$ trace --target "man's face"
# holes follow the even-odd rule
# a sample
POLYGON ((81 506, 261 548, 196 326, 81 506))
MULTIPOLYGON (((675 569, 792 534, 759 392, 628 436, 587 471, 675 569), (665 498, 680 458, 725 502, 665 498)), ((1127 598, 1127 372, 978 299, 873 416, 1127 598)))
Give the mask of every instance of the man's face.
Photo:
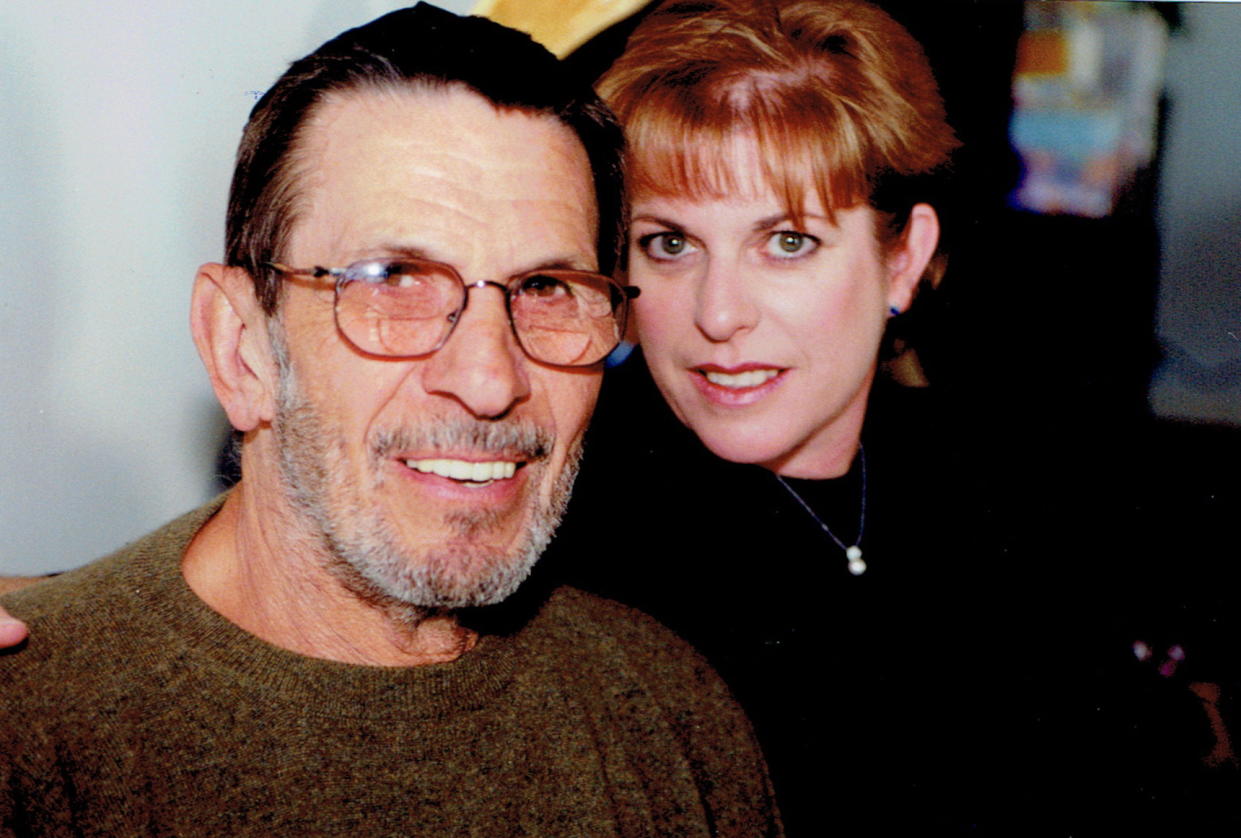
MULTIPOLYGON (((334 328, 331 286, 289 281, 273 333, 282 370, 275 429, 284 491, 302 517, 328 545, 334 571, 359 593, 428 608, 451 608, 499 602, 519 584, 548 540, 568 497, 581 440, 599 388, 599 369, 567 370, 541 365, 525 357, 510 329, 502 292, 493 286, 470 289, 468 305, 447 343, 432 356, 401 360, 370 357, 351 346, 334 328)), ((452 264, 466 281, 499 280, 539 267, 595 268, 596 210, 588 160, 573 132, 550 118, 499 110, 470 91, 367 90, 326 100, 308 122, 299 167, 304 199, 283 261, 299 267, 341 267, 365 258, 415 256, 452 264)))

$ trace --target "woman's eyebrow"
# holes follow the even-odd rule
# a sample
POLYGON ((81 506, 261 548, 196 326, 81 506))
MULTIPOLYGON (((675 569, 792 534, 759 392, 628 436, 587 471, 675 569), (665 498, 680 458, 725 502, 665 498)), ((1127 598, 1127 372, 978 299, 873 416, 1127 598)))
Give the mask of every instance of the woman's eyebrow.
MULTIPOLYGON (((790 213, 782 213, 758 220, 753 227, 754 232, 759 232, 792 222, 794 216, 790 213)), ((830 226, 834 226, 831 221, 824 216, 812 213, 803 213, 801 217, 803 221, 810 220, 820 221, 830 226)))
POLYGON ((630 219, 631 223, 641 221, 652 223, 665 227, 673 229, 682 229, 683 225, 675 221, 658 216, 649 214, 640 214, 634 216, 630 219))
POLYGON ((755 222, 752 228, 755 232, 760 232, 785 223, 791 220, 791 215, 787 213, 784 213, 763 218, 755 222))

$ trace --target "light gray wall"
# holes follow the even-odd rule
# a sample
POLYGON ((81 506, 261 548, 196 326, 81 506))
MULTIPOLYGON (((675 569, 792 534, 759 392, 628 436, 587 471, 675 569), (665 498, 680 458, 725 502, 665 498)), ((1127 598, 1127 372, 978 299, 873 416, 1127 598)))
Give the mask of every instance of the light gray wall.
MULTIPOLYGON (((184 0, 163 4, 143 0, 4 0, 0 10, 0 411, 0 573, 42 572, 75 566, 121 545, 211 495, 213 461, 226 429, 190 340, 187 325, 188 292, 197 265, 221 257, 224 210, 233 154, 248 110, 288 63, 344 29, 408 3, 391 0, 184 0)), ((438 4, 463 13, 473 0, 449 0, 438 4)))
MULTIPOLYGON (((1184 29, 1172 39, 1166 72, 1170 108, 1159 197, 1159 226, 1163 250, 1157 330, 1166 358, 1154 376, 1150 393, 1152 409, 1164 416, 1241 425, 1241 5, 1230 3, 1183 3, 1184 29)), ((1118 293, 1123 292, 1123 278, 1117 278, 1118 293)))

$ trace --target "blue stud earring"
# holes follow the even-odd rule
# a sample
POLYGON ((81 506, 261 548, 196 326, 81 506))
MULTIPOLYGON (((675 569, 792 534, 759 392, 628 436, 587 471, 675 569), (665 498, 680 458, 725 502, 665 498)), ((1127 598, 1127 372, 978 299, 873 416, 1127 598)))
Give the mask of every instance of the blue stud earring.
POLYGON ((902 313, 898 307, 893 305, 889 307, 889 317, 894 317, 902 313))

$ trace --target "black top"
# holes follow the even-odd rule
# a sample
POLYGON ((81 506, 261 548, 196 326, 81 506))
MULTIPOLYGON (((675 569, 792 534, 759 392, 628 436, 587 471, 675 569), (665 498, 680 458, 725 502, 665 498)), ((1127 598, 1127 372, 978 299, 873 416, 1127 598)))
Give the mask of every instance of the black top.
MULTIPOLYGON (((951 809, 932 780, 965 756, 953 744, 963 711, 979 701, 970 676, 979 662, 978 604, 969 602, 981 586, 993 538, 988 513, 968 469, 939 435, 943 430, 928 415, 929 392, 883 390, 875 394, 864 436, 867 493, 865 530, 860 543, 868 569, 861 577, 850 574, 844 552, 767 469, 725 462, 711 454, 668 412, 639 362, 632 361, 609 375, 582 474, 554 554, 575 557, 563 570, 573 583, 635 605, 662 620, 699 647, 730 684, 751 717, 767 754, 791 834, 814 834, 828 805, 834 825, 886 822, 897 813, 889 802, 899 798, 925 818, 930 807, 951 809)), ((861 516, 861 458, 838 480, 788 482, 843 542, 855 543, 861 516)))
MULTIPOLYGON (((1082 829, 1104 813, 1111 828, 1130 817, 1146 823, 1170 758, 1165 749, 1141 763, 1134 750, 1151 755, 1150 742, 1133 740, 1135 715, 1145 718, 1153 701, 1162 719, 1189 719, 1173 732, 1177 761, 1198 746, 1196 706, 1167 708, 1166 696, 1126 691, 1132 657, 1125 634, 1095 612, 1095 585, 1073 570, 1096 541, 1075 534, 1057 556, 1043 553, 1049 540, 1019 529, 1040 516, 1003 509, 1006 498, 1030 495, 998 488, 982 451, 970 454, 965 424, 945 410, 931 392, 877 385, 862 438, 867 468, 866 524, 861 543, 868 569, 861 577, 850 574, 843 551, 768 470, 723 461, 706 451, 665 407, 638 357, 608 374, 572 504, 546 565, 575 584, 639 607, 669 625, 703 651, 731 686, 752 719, 770 765, 790 835, 881 833, 896 827, 943 827, 951 832, 1042 825, 1082 829)), ((855 541, 861 504, 860 460, 837 481, 788 481, 843 542, 855 541)), ((1081 527, 1058 514, 1055 521, 1071 533, 1081 527)))

